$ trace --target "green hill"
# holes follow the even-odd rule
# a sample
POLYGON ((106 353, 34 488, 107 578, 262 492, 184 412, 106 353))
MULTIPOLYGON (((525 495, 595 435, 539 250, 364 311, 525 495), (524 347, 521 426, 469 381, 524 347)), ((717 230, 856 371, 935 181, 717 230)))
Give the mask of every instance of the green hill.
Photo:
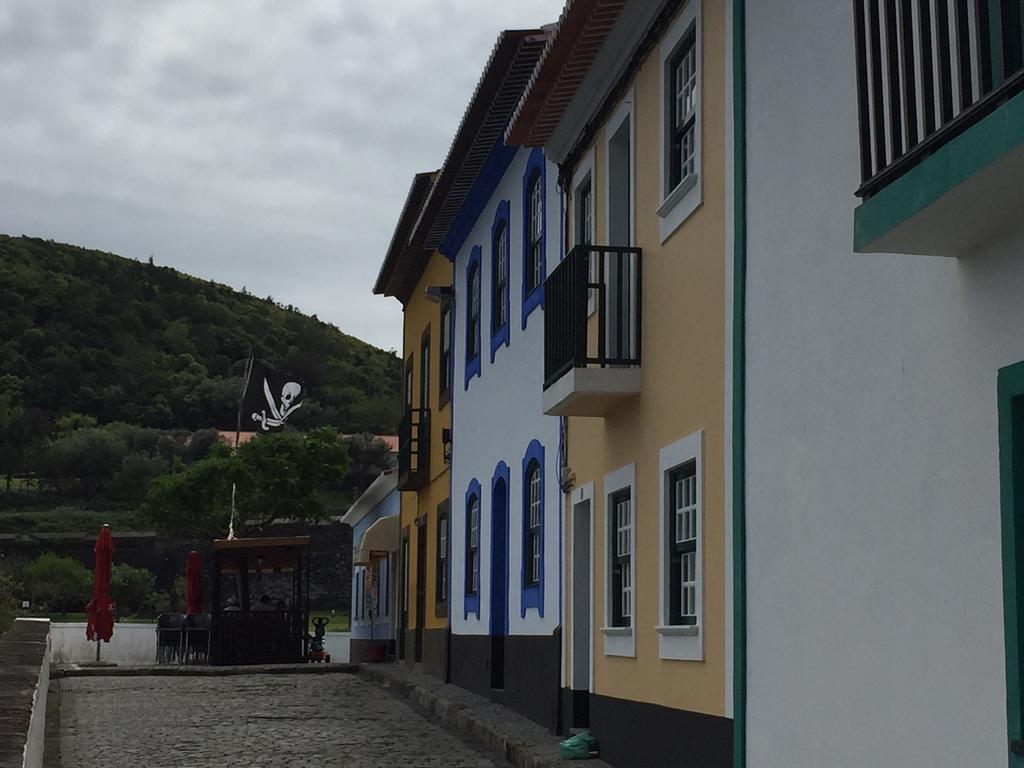
POLYGON ((117 422, 168 429, 234 428, 241 377, 249 350, 271 367, 306 381, 307 399, 291 423, 299 429, 330 424, 344 431, 394 432, 399 418, 401 370, 400 358, 339 331, 336 327, 288 307, 163 267, 84 248, 31 238, 0 236, 0 397, 37 413, 39 428, 46 430, 61 416, 71 413, 87 414, 102 423, 117 422))

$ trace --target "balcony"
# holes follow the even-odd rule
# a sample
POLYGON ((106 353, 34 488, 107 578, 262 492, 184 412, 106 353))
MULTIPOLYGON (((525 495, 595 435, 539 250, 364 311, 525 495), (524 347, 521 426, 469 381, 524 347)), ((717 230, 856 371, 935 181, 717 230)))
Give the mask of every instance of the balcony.
POLYGON ((545 414, 563 416, 603 416, 620 402, 640 392, 641 292, 641 250, 637 248, 579 245, 550 274, 545 283, 545 355, 543 409, 545 414))
POLYGON ((854 0, 854 22, 862 184, 856 194, 864 200, 855 213, 855 249, 864 252, 887 252, 960 256, 1001 237, 1019 225, 1019 212, 1024 204, 1024 109, 1024 26, 1021 0, 854 0))
POLYGON ((430 409, 408 409, 399 423, 398 477, 397 484, 400 491, 417 491, 426 486, 430 479, 430 409))

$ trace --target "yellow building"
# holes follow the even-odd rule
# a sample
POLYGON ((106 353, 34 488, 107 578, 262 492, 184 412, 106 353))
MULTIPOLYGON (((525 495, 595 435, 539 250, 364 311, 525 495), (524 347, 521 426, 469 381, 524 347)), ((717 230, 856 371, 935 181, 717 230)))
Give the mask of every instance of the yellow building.
POLYGON ((400 659, 421 665, 425 671, 445 679, 448 673, 448 545, 451 400, 451 297, 452 265, 438 251, 425 247, 415 228, 431 191, 435 174, 425 173, 415 176, 373 292, 397 298, 403 305, 404 410, 399 429, 398 484, 401 495, 399 564, 396 572, 398 601, 397 654, 400 659))
POLYGON ((568 419, 566 460, 563 725, 590 728, 601 744, 601 756, 619 768, 699 765, 704 768, 732 765, 730 647, 726 633, 727 581, 725 482, 726 260, 726 1, 568 3, 508 133, 508 143, 541 146, 561 170, 568 253, 546 281, 544 411, 568 419))

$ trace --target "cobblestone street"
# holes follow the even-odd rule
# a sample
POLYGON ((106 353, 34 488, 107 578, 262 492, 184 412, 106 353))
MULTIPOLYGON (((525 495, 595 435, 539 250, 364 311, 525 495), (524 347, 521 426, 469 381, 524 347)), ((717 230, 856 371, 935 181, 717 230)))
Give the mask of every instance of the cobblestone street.
POLYGON ((59 763, 48 753, 50 768, 85 768, 89 766, 145 768, 245 766, 342 766, 360 768, 506 768, 506 762, 475 749, 376 685, 351 674, 317 675, 246 675, 230 677, 88 677, 59 679, 59 763))

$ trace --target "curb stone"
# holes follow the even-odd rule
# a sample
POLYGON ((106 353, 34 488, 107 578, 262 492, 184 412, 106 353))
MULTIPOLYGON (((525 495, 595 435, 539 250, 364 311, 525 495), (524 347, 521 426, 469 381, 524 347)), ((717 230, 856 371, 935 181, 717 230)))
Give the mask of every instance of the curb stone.
MULTIPOLYGON (((520 715, 507 710, 502 713, 502 723, 487 717, 487 713, 478 713, 462 702, 451 700, 445 696, 445 689, 450 686, 438 680, 436 685, 421 685, 405 677, 402 670, 375 664, 363 664, 358 667, 360 675, 379 684, 385 689, 410 701, 414 706, 435 716, 444 723, 456 729, 474 742, 502 755, 516 768, 612 768, 601 760, 568 761, 558 758, 558 745, 561 739, 520 715), (525 724, 519 729, 531 731, 531 739, 517 734, 507 725, 517 723, 525 724)), ((490 701, 459 689, 460 698, 479 698, 481 705, 491 705, 490 701)))
POLYGON ((51 665, 51 678, 96 677, 174 676, 219 677, 241 675, 290 674, 354 674, 360 671, 358 665, 343 663, 335 664, 305 664, 226 666, 221 667, 182 665, 134 665, 99 667, 79 666, 74 664, 64 665, 51 665))

